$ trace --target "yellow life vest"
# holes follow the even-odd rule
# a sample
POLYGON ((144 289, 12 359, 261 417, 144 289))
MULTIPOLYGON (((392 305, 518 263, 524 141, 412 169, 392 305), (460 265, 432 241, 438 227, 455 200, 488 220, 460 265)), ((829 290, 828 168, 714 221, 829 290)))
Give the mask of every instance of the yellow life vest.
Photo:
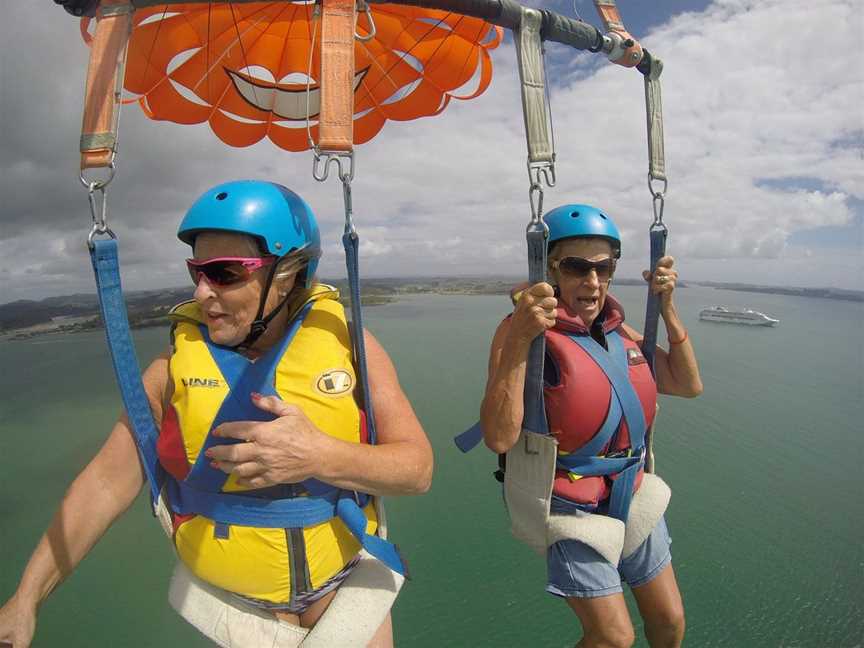
MULTIPOLYGON (((197 577, 220 588, 268 602, 287 603, 296 595, 317 589, 338 572, 360 551, 360 543, 338 516, 304 528, 270 528, 234 524, 226 525, 203 514, 185 515, 174 510, 174 541, 179 557, 197 577)), ((237 485, 234 474, 226 478, 208 466, 202 450, 212 444, 211 429, 227 420, 250 420, 255 411, 231 419, 231 401, 252 403, 248 384, 243 378, 265 355, 254 363, 234 351, 210 344, 197 303, 187 301, 171 310, 173 351, 169 367, 173 393, 163 421, 158 444, 160 462, 172 478, 168 483, 175 488, 189 481, 196 471, 210 472, 207 483, 226 500, 246 489, 237 485), (224 367, 234 367, 236 375, 228 375, 224 367)), ((361 443, 365 422, 353 396, 357 380, 352 360, 352 347, 344 311, 333 287, 318 285, 309 290, 293 314, 282 346, 277 343, 269 377, 272 389, 284 401, 298 406, 320 431, 344 441, 361 443)), ((281 485, 258 492, 257 496, 278 499, 308 495, 303 485, 281 485)), ((368 535, 376 532, 377 521, 371 500, 363 507, 368 535)), ((273 417, 259 410, 257 420, 268 420, 273 417)))

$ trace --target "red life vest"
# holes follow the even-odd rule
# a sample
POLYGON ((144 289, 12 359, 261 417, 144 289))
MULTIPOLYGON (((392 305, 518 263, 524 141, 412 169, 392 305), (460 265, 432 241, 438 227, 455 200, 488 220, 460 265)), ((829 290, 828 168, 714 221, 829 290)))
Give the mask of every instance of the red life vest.
MULTIPOLYGON (((582 447, 596 435, 606 418, 612 394, 612 386, 606 375, 594 361, 569 335, 590 335, 589 331, 580 318, 559 307, 556 325, 546 333, 546 383, 544 387, 545 405, 550 433, 559 441, 559 455, 572 452, 582 447)), ((657 393, 656 385, 647 362, 638 346, 623 329, 624 313, 620 304, 608 294, 602 313, 602 329, 605 334, 615 331, 621 336, 627 355, 629 377, 641 404, 647 426, 651 425, 655 414, 657 393)), ((610 478, 599 476, 575 478, 565 470, 557 470, 553 487, 554 494, 579 504, 595 506, 610 496, 610 478)), ((622 417, 618 432, 603 453, 630 448, 630 441, 626 420, 622 417)), ((641 483, 642 469, 635 480, 634 493, 641 483)))

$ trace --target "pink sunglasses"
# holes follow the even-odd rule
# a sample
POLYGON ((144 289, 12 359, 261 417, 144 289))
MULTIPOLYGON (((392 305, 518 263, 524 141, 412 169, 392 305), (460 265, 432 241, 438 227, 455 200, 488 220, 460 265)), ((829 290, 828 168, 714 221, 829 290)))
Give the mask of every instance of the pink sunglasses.
POLYGON ((273 263, 277 257, 270 256, 266 257, 218 257, 204 260, 186 259, 187 268, 194 284, 198 284, 201 275, 205 276, 210 284, 221 286, 228 286, 248 279, 255 270, 273 263))

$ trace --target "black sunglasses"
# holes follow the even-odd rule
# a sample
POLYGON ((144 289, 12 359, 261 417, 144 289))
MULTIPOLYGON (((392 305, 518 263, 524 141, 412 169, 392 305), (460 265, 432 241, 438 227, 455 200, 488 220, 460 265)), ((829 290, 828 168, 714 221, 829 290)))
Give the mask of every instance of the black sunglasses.
POLYGON ((600 281, 607 281, 611 278, 615 271, 616 263, 614 259, 608 258, 597 261, 592 261, 581 257, 569 256, 552 263, 553 268, 559 270, 563 275, 575 278, 583 278, 588 276, 592 270, 596 272, 597 276, 600 281))

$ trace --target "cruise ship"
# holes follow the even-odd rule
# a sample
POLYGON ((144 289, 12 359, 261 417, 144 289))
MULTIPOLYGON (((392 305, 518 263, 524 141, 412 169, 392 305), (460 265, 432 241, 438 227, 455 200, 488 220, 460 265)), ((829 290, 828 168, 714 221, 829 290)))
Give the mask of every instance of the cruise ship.
POLYGON ((737 310, 731 310, 721 306, 715 306, 701 311, 699 315, 700 320, 708 321, 740 324, 758 326, 774 326, 778 324, 779 320, 768 316, 763 313, 749 309, 737 310))

